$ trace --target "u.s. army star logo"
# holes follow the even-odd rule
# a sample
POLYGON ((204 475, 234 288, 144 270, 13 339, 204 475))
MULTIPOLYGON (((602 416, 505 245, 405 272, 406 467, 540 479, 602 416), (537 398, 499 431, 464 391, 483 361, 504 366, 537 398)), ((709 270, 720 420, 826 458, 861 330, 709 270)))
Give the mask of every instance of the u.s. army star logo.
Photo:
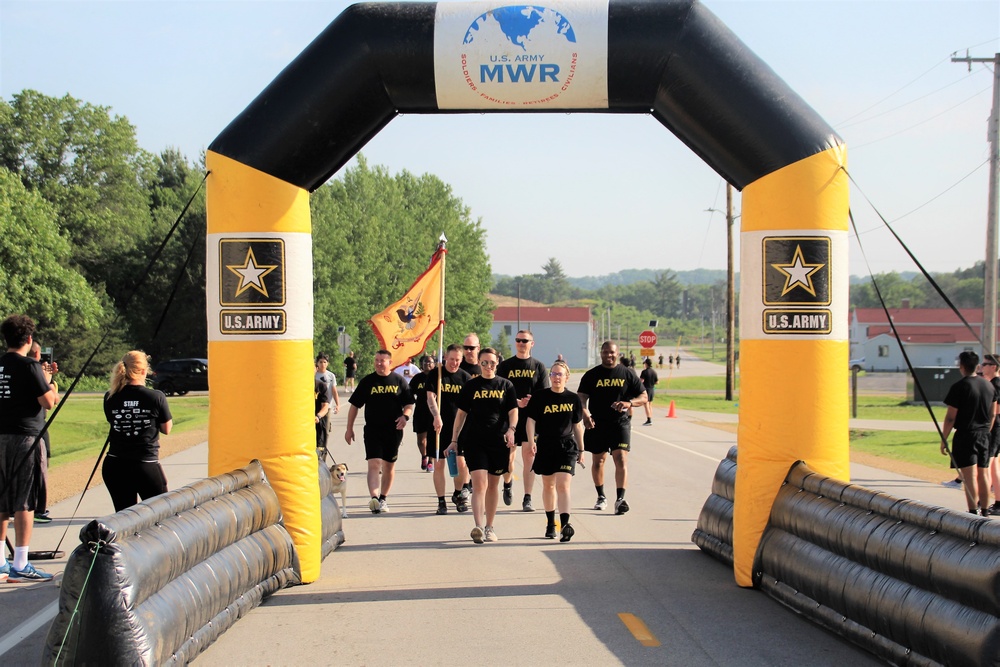
POLYGON ((768 237, 763 240, 763 300, 766 305, 829 305, 831 301, 830 278, 830 265, 831 243, 828 237, 768 237))
POLYGON ((247 305, 284 305, 285 301, 284 284, 285 284, 284 243, 282 239, 221 239, 220 244, 220 304, 224 306, 247 305))

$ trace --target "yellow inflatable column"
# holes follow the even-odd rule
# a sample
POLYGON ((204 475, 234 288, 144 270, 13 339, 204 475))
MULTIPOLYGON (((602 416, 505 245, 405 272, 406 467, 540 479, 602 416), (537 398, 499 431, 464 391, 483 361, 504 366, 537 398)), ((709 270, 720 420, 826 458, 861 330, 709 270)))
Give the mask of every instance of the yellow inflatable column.
POLYGON ((814 471, 848 481, 849 475, 848 400, 848 181, 842 166, 846 167, 846 149, 841 145, 792 164, 755 181, 744 188, 741 227, 740 361, 741 381, 734 515, 734 568, 737 584, 751 587, 753 560, 775 496, 792 462, 804 459, 814 471))
POLYGON ((320 569, 322 531, 314 421, 312 255, 309 192, 209 150, 206 165, 210 172, 207 191, 207 303, 210 404, 209 437, 209 475, 217 475, 245 465, 250 459, 259 459, 282 507, 285 525, 295 543, 304 584, 318 579, 320 569))

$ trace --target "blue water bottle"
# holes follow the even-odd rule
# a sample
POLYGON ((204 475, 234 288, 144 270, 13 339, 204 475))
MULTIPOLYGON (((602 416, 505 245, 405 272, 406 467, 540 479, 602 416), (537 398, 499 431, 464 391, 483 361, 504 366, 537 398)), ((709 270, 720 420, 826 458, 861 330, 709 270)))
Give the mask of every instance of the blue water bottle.
POLYGON ((450 450, 447 455, 447 461, 449 473, 452 478, 457 477, 458 473, 457 458, 457 454, 456 450, 450 450))

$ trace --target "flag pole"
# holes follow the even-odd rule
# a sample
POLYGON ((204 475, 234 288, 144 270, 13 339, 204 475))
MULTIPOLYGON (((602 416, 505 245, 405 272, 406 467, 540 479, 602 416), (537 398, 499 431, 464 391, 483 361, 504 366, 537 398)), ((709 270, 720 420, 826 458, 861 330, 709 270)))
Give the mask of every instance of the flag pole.
MULTIPOLYGON (((438 376, 436 385, 437 391, 437 403, 439 415, 441 414, 442 398, 441 399, 442 385, 443 345, 445 326, 445 295, 446 273, 446 258, 447 252, 445 248, 447 241, 446 235, 442 232, 439 241, 437 252, 444 252, 441 256, 441 283, 440 306, 440 316, 438 332, 439 338, 439 343, 437 365, 438 376)), ((435 431, 435 452, 440 453, 440 431, 435 431)))

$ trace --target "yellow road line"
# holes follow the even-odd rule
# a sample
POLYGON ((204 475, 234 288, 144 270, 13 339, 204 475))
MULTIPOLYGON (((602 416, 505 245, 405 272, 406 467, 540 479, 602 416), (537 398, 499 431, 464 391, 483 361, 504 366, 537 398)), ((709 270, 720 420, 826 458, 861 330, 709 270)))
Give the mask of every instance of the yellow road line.
POLYGON ((632 613, 618 613, 619 617, 631 633, 643 646, 652 647, 660 646, 661 642, 655 637, 643 621, 632 613))

